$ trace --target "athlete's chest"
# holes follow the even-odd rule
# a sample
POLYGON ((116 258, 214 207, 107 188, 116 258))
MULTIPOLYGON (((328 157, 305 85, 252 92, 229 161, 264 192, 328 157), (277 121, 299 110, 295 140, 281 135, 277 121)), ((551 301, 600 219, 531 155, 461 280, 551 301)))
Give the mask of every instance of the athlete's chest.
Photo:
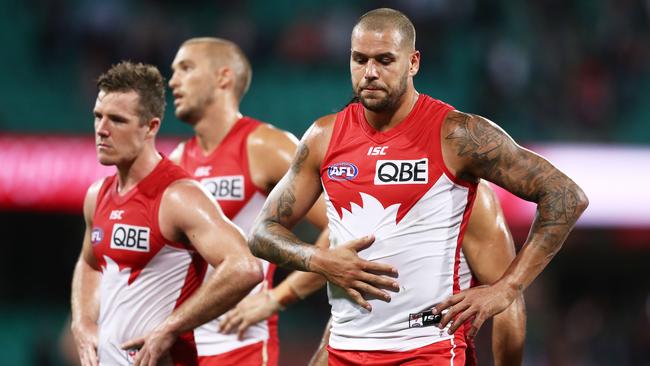
POLYGON ((442 172, 437 167, 434 141, 429 140, 428 136, 401 135, 383 143, 375 141, 361 134, 349 134, 330 146, 321 171, 321 177, 325 185, 352 187, 384 187, 386 191, 393 190, 399 186, 409 186, 409 189, 418 189, 418 186, 426 186, 442 172))
POLYGON ((377 201, 385 208, 398 203, 401 207, 397 219, 401 219, 405 213, 423 197, 441 177, 443 172, 439 167, 437 148, 428 136, 412 135, 405 134, 383 143, 379 143, 363 136, 353 135, 340 139, 337 144, 330 147, 321 170, 322 184, 330 200, 341 216, 343 207, 351 211, 353 203, 363 207, 365 200, 377 201))
POLYGON ((128 267, 134 269, 143 268, 160 249, 166 243, 159 232, 155 218, 157 211, 156 207, 142 203, 137 200, 132 200, 129 204, 119 205, 100 203, 97 208, 94 217, 91 235, 91 242, 94 254, 102 266, 106 256, 123 268, 128 267))

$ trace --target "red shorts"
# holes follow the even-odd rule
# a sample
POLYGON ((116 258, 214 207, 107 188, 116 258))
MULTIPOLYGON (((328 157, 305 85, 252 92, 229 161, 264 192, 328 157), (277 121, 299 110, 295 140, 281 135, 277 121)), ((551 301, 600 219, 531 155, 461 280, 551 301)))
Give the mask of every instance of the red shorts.
POLYGON ((460 341, 457 336, 455 340, 447 340, 431 344, 426 346, 403 352, 379 351, 358 351, 336 350, 328 346, 328 366, 396 366, 400 365, 417 366, 461 366, 465 365, 465 343, 461 337, 460 341))
POLYGON ((230 351, 222 354, 209 356, 199 356, 199 366, 277 366, 279 355, 279 345, 277 340, 270 339, 267 341, 259 342, 230 351))

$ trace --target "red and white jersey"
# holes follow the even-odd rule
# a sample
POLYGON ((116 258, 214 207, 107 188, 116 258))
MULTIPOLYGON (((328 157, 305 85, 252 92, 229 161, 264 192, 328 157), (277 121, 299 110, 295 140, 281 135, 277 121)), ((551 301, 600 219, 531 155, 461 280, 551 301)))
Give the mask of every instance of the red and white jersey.
POLYGON ((443 161, 440 140, 441 124, 452 107, 421 93, 410 114, 397 126, 385 132, 376 131, 366 120, 363 107, 358 103, 352 104, 337 114, 330 143, 321 167, 321 178, 324 189, 328 213, 331 245, 335 246, 366 235, 374 234, 376 239, 372 246, 358 253, 362 258, 393 265, 398 269, 401 288, 398 293, 391 293, 391 303, 369 298, 372 309, 371 313, 355 304, 342 289, 330 284, 328 290, 332 310, 331 347, 343 350, 373 350, 406 351, 444 340, 454 337, 434 326, 427 315, 421 313, 430 309, 437 303, 460 290, 459 275, 462 236, 469 217, 477 185, 456 179, 448 170, 443 161))
MULTIPOLYGON (((202 183, 215 198, 221 207, 225 215, 246 233, 249 232, 266 199, 266 193, 254 184, 251 177, 247 149, 248 136, 263 123, 249 117, 242 117, 230 130, 219 145, 209 155, 205 155, 198 144, 197 138, 194 137, 186 142, 181 159, 181 166, 197 180, 202 183)), ((194 331, 199 356, 206 356, 220 354, 277 336, 277 314, 268 319, 248 328, 242 341, 237 340, 237 334, 225 334, 218 332, 218 319, 208 322, 194 331)), ((256 286, 249 294, 255 294, 266 288, 271 288, 275 265, 260 259, 265 275, 265 280, 256 286)))
MULTIPOLYGON (((159 225, 159 208, 162 196, 166 188, 176 180, 190 178, 183 170, 164 158, 150 174, 124 195, 117 193, 118 180, 115 175, 105 179, 98 193, 91 237, 93 251, 101 268, 98 354, 100 365, 131 365, 136 351, 124 351, 120 347, 124 342, 147 334, 160 324, 200 286, 205 269, 205 261, 190 247, 184 244, 172 242, 163 237, 159 225)), ((172 362, 177 365, 196 365, 198 361, 192 333, 188 332, 180 336, 171 350, 172 362)))

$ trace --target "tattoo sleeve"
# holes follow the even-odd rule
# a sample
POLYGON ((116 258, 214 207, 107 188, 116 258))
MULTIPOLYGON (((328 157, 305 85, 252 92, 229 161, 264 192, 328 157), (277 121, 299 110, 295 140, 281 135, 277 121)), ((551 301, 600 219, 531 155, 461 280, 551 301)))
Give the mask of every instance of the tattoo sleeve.
POLYGON ((300 143, 296 155, 288 172, 273 190, 269 196, 255 225, 249 241, 249 247, 254 255, 287 268, 304 271, 309 271, 309 264, 311 256, 315 249, 312 245, 302 242, 289 230, 297 220, 294 209, 296 203, 295 184, 295 179, 302 171, 310 152, 308 146, 304 143, 300 143))
POLYGON ((501 186, 519 197, 538 204, 536 216, 527 243, 537 246, 544 251, 550 260, 560 248, 575 223, 588 204, 586 196, 577 184, 542 157, 518 145, 500 128, 484 118, 459 112, 451 112, 447 121, 450 131, 445 137, 445 142, 455 156, 464 161, 466 166, 458 175, 462 178, 472 180, 479 178, 484 178, 501 186))

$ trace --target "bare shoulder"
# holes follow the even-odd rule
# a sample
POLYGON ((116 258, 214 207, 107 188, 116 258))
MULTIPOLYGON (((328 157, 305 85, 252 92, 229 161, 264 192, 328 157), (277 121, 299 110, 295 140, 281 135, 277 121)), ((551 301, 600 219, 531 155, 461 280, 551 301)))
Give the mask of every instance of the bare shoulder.
POLYGON ((454 147, 454 152, 460 156, 468 156, 476 157, 487 154, 498 149, 510 138, 498 125, 484 117, 455 110, 449 113, 443 123, 442 132, 443 137, 454 147))
POLYGON ((258 155, 264 160, 269 160, 270 157, 275 157, 290 161, 296 149, 299 140, 291 133, 278 128, 270 124, 265 123, 259 126, 248 136, 247 145, 250 154, 254 155, 258 155))
POLYGON ((335 122, 338 114, 330 114, 322 117, 316 120, 305 134, 306 137, 308 134, 318 138, 326 137, 330 137, 333 131, 335 122))
POLYGON ((248 141, 249 145, 262 145, 278 143, 280 144, 285 143, 290 143, 297 146, 298 139, 291 133, 268 123, 263 123, 254 130, 249 136, 248 141))
POLYGON ((521 147, 516 144, 509 135, 493 122, 483 117, 458 111, 452 111, 447 115, 441 130, 441 139, 443 158, 454 174, 463 179, 476 182, 479 177, 501 184, 503 175, 521 152, 521 147))
POLYGON ((329 114, 316 120, 304 134, 301 141, 301 145, 305 145, 305 149, 308 147, 319 160, 323 159, 327 150, 333 132, 336 119, 336 114, 329 114))
POLYGON ((104 177, 92 183, 87 190, 84 200, 83 208, 84 216, 87 222, 90 223, 95 212, 96 206, 97 197, 102 186, 106 178, 104 177))
POLYGON ((195 204, 206 199, 212 201, 209 194, 201 184, 192 179, 179 179, 170 184, 165 190, 163 194, 162 202, 168 205, 178 206, 175 208, 182 211, 193 209, 192 208, 195 204))
POLYGON ((106 179, 106 177, 102 177, 91 184, 87 190, 86 195, 86 199, 92 198, 96 199, 100 189, 106 179))
POLYGON ((180 164, 181 162, 182 155, 185 147, 186 142, 184 141, 180 143, 179 143, 175 149, 171 152, 169 156, 169 160, 170 160, 176 164, 180 164))

